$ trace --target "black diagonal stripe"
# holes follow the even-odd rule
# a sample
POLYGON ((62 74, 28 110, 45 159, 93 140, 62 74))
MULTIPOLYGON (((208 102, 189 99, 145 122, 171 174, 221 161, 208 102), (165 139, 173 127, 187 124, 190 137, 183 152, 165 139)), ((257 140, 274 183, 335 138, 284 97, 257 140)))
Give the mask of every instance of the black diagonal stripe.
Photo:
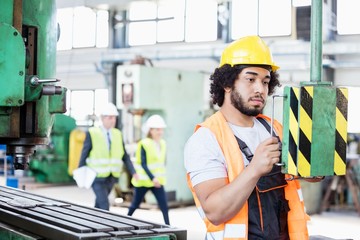
MULTIPOLYGON (((294 88, 291 88, 290 91, 290 110, 294 116, 296 120, 297 123, 298 121, 298 104, 299 102, 294 90, 294 88)), ((297 163, 297 156, 298 146, 296 142, 297 138, 296 141, 290 130, 289 135, 289 152, 296 167, 297 163)))
POLYGON ((300 128, 299 143, 299 149, 309 163, 309 164, 311 163, 310 158, 311 160, 311 143, 302 130, 300 128))
POLYGON ((294 139, 292 134, 290 132, 289 137, 289 152, 295 164, 296 167, 297 165, 297 147, 298 147, 294 139))
POLYGON ((338 154, 345 165, 346 163, 346 148, 347 146, 346 142, 341 136, 338 131, 336 131, 335 140, 335 150, 338 154))
POLYGON ((296 120, 298 121, 298 99, 295 94, 293 88, 291 88, 290 95, 290 107, 294 115, 296 120))
POLYGON ((347 117, 348 113, 347 111, 348 101, 346 97, 345 97, 342 91, 338 88, 336 89, 337 99, 336 106, 341 113, 347 121, 347 117))
POLYGON ((302 87, 300 92, 301 96, 300 99, 300 103, 302 107, 312 120, 313 99, 307 91, 305 87, 302 87))

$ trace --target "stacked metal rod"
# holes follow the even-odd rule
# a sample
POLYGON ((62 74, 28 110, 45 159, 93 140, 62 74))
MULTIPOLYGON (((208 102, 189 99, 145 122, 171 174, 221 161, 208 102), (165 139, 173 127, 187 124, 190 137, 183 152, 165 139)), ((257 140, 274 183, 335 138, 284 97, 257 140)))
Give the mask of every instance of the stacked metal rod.
POLYGON ((113 213, 99 209, 87 207, 37 195, 18 189, 0 186, 0 239, 17 239, 21 240, 38 239, 59 239, 66 240, 89 239, 134 239, 143 239, 172 240, 186 240, 187 236, 186 230, 175 228, 167 225, 163 225, 113 213))

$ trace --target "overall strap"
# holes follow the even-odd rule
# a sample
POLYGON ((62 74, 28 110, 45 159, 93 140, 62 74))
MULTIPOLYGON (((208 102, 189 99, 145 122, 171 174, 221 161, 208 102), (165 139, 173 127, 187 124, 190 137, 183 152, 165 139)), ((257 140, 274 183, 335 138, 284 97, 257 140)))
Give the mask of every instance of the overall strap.
MULTIPOLYGON (((239 138, 235 136, 236 139, 239 145, 240 149, 244 154, 249 162, 252 160, 253 156, 253 155, 251 151, 245 142, 240 139, 239 138)), ((271 131, 269 123, 264 119, 265 118, 260 117, 255 118, 264 126, 269 133, 271 131)), ((273 132, 273 136, 276 136, 275 132, 273 132)))
MULTIPOLYGON (((266 128, 269 133, 270 133, 271 130, 270 125, 265 119, 261 117, 257 117, 256 119, 261 123, 262 123, 262 125, 266 128)), ((275 133, 274 130, 272 135, 275 136, 277 135, 275 133)))
POLYGON ((239 145, 241 151, 242 151, 249 162, 252 160, 253 156, 252 152, 251 151, 245 142, 240 139, 239 138, 235 136, 236 139, 239 145))

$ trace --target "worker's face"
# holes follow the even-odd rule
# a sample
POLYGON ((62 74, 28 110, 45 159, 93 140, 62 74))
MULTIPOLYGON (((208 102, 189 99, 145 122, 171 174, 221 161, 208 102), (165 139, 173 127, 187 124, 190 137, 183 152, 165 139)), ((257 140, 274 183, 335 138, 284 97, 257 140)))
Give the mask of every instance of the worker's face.
POLYGON ((116 120, 118 118, 115 116, 102 116, 101 118, 104 128, 109 129, 114 128, 116 124, 116 120))
POLYGON ((234 84, 233 88, 231 90, 231 96, 230 94, 231 103, 234 107, 242 113, 249 116, 255 116, 262 112, 265 106, 268 95, 268 87, 270 80, 270 72, 264 68, 258 67, 249 67, 242 70, 234 84))
POLYGON ((152 128, 149 130, 149 134, 153 140, 158 140, 162 139, 164 133, 164 129, 162 128, 152 128))

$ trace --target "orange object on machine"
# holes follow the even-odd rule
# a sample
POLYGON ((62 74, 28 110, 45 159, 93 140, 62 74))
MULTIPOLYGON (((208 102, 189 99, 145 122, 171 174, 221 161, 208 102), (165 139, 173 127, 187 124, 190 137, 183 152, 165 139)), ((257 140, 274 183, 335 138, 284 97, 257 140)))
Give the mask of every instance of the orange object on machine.
POLYGON ((73 171, 78 168, 78 166, 84 141, 85 141, 86 134, 84 130, 79 129, 75 129, 71 131, 69 141, 69 148, 68 167, 68 174, 73 177, 73 171))

